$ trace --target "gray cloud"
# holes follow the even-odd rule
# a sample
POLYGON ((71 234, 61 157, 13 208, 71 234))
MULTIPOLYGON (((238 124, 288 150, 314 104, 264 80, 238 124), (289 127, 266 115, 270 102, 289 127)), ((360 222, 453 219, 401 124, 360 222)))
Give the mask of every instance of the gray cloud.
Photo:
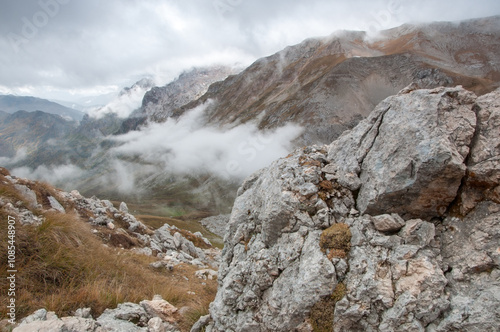
POLYGON ((17 163, 24 160, 27 156, 28 155, 27 150, 26 148, 19 148, 13 157, 0 157, 0 165, 5 165, 9 166, 17 163))
POLYGON ((80 96, 127 85, 144 76, 156 76, 160 83, 166 83, 184 69, 192 66, 239 62, 247 64, 259 57, 273 53, 287 45, 297 43, 307 37, 327 35, 339 29, 354 29, 361 30, 389 28, 410 21, 457 20, 475 17, 500 14, 500 4, 497 0, 457 1, 362 0, 344 1, 320 0, 302 1, 294 0, 194 0, 190 1, 126 0, 99 1, 95 0, 27 0, 23 1, 3 0, 0 5, 0 92, 14 92, 20 94, 33 94, 45 97, 80 96))
POLYGON ((11 173, 16 176, 23 178, 28 178, 34 180, 39 180, 44 181, 55 184, 64 184, 69 187, 71 187, 71 181, 81 174, 82 174, 83 170, 74 165, 68 164, 52 166, 41 165, 32 170, 28 167, 21 167, 12 169, 11 173))
MULTIPOLYGON (((177 179, 186 176, 192 177, 209 175, 225 181, 238 182, 257 170, 267 166, 273 161, 288 154, 293 146, 292 141, 302 133, 303 128, 295 124, 289 124, 271 131, 261 132, 255 123, 242 124, 234 127, 222 129, 205 125, 206 104, 188 111, 178 119, 169 118, 165 123, 152 123, 140 130, 117 136, 108 136, 109 140, 116 142, 117 146, 106 152, 105 163, 97 174, 92 170, 87 171, 69 163, 54 166, 40 165, 33 169, 28 167, 17 167, 10 172, 17 176, 46 181, 69 190, 82 186, 81 179, 92 179, 104 187, 114 188, 123 194, 142 193, 148 185, 150 179, 173 177, 177 179)), ((13 158, 0 158, 0 163, 18 161, 25 157, 25 152, 21 151, 13 158)), ((98 156, 102 151, 95 151, 98 156)))
POLYGON ((149 88, 143 88, 139 86, 135 86, 126 93, 117 95, 109 102, 104 106, 100 106, 92 107, 85 109, 86 113, 95 118, 100 118, 104 117, 107 113, 114 113, 122 118, 127 118, 133 111, 137 109, 142 105, 142 101, 144 96, 148 89, 149 88))
POLYGON ((111 152, 116 161, 114 165, 116 174, 130 173, 126 178, 130 179, 147 165, 155 165, 157 173, 170 172, 176 174, 210 173, 227 180, 241 180, 255 171, 266 166, 276 159, 285 156, 290 150, 292 146, 291 142, 302 133, 302 128, 294 124, 288 124, 273 131, 265 132, 259 131, 257 125, 250 123, 222 130, 217 128, 204 125, 204 112, 207 105, 205 104, 187 112, 178 120, 170 118, 164 123, 153 123, 139 131, 132 132, 111 138, 121 144, 111 152), (131 163, 120 160, 120 157, 132 158, 138 156, 142 163, 134 167, 131 163))

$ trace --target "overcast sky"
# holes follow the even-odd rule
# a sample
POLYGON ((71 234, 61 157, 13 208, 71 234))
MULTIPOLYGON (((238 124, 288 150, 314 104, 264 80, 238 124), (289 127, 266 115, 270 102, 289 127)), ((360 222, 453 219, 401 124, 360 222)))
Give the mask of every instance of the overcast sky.
POLYGON ((116 91, 146 76, 154 78, 158 84, 165 84, 183 70, 195 66, 238 63, 248 65, 258 58, 278 51, 288 45, 295 44, 309 37, 328 35, 339 29, 362 30, 386 29, 407 22, 446 21, 488 16, 500 14, 500 0, 463 0, 445 1, 423 0, 353 0, 349 1, 331 0, 84 0, 0 0, 0 92, 69 100, 86 95, 96 95, 116 91))

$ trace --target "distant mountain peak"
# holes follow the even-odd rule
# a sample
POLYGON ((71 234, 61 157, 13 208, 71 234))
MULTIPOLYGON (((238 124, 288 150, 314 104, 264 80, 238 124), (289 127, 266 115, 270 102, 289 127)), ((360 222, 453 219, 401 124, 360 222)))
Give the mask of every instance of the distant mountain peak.
POLYGON ((128 120, 125 121, 121 129, 118 133, 122 134, 136 129, 141 125, 149 121, 156 122, 162 122, 173 115, 173 110, 177 109, 202 96, 214 82, 221 81, 240 70, 234 68, 223 66, 214 66, 212 67, 194 67, 188 70, 183 71, 177 78, 164 86, 159 87, 155 86, 146 92, 142 101, 142 106, 131 114, 128 120))
POLYGON ((155 81, 151 78, 144 78, 131 85, 133 86, 123 88, 120 92, 118 96, 129 94, 133 91, 140 90, 147 90, 155 86, 155 81))

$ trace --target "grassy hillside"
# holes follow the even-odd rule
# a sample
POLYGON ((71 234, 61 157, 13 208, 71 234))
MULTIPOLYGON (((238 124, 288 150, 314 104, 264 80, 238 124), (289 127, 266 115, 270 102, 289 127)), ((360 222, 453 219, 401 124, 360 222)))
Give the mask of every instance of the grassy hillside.
MULTIPOLYGON (((177 265, 173 271, 153 269, 148 265, 158 259, 103 243, 102 239, 94 234, 90 225, 77 213, 60 213, 40 208, 30 210, 34 214, 43 218, 44 222, 38 225, 16 225, 16 291, 17 317, 21 318, 41 308, 56 312, 60 317, 72 314, 78 308, 91 307, 94 318, 98 316, 107 308, 115 308, 119 303, 128 302, 137 303, 146 299, 152 299, 155 294, 159 294, 167 301, 179 308, 185 307, 180 325, 186 331, 199 316, 207 313, 208 305, 213 299, 217 286, 215 280, 202 280, 193 276, 197 268, 191 265, 177 265), (188 291, 196 293, 189 296, 188 291)), ((0 181, 0 260, 0 275, 7 276, 7 239, 8 217, 13 214, 9 208, 9 203, 21 207, 27 207, 30 203, 5 179, 6 171, 1 168, 0 181)), ((0 319, 6 319, 7 294, 8 282, 3 276, 0 280, 0 319)), ((37 183, 37 187, 31 187, 38 195, 49 193, 57 197, 57 192, 48 185, 37 183)))

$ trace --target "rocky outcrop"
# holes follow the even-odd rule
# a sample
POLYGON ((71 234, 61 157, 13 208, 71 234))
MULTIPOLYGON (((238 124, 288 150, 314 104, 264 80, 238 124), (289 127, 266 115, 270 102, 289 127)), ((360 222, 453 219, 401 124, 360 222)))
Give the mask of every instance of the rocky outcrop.
POLYGON ((199 221, 206 229, 222 238, 224 238, 224 237, 226 233, 226 227, 229 221, 230 215, 216 215, 218 216, 213 216, 205 218, 199 221))
POLYGON ((349 225, 354 236, 351 243, 352 249, 349 255, 349 271, 345 277, 344 283, 346 288, 345 296, 336 303, 334 313, 329 321, 336 331, 418 331, 437 319, 449 306, 448 297, 445 293, 446 279, 440 265, 439 245, 435 238, 435 226, 431 223, 418 219, 408 220, 400 231, 393 235, 384 234, 376 230, 371 217, 366 215, 358 218, 348 218, 344 221, 349 225))
POLYGON ((469 152, 469 147, 476 127, 476 115, 472 109, 476 98, 473 94, 462 89, 447 89, 439 88, 435 90, 417 90, 388 98, 378 105, 364 123, 332 144, 329 151, 329 157, 333 162, 327 167, 330 173, 350 176, 349 181, 355 183, 350 185, 349 189, 356 189, 362 183, 357 201, 360 212, 374 214, 396 212, 410 217, 415 216, 428 218, 443 215, 449 205, 455 198, 466 169, 464 161, 469 152))
POLYGON ((152 264, 153 267, 172 267, 179 264, 185 263, 197 266, 203 268, 210 266, 217 267, 220 254, 220 250, 212 247, 210 241, 203 237, 201 233, 193 234, 191 238, 197 242, 199 246, 195 246, 192 241, 183 236, 179 228, 166 224, 153 232, 153 236, 146 236, 147 240, 149 244, 147 248, 152 250, 160 260, 152 264))
POLYGON ((29 332, 34 331, 45 332, 64 332, 68 331, 81 332, 178 332, 179 329, 176 324, 178 318, 176 315, 177 309, 158 295, 151 301, 142 301, 140 304, 128 303, 119 304, 117 308, 113 309, 106 309, 97 319, 93 319, 90 313, 90 309, 81 309, 76 312, 74 316, 60 318, 52 312, 48 312, 44 309, 39 310, 24 319, 17 328, 13 330, 17 332, 29 332))
POLYGON ((220 331, 496 331, 500 318, 499 277, 500 204, 496 200, 499 163, 497 115, 499 90, 479 98, 460 87, 420 90, 410 87, 380 103, 369 117, 329 146, 317 146, 300 149, 249 177, 241 186, 230 218, 218 277, 219 289, 210 309, 210 320, 205 317, 195 325, 195 330, 220 331), (466 208, 470 213, 456 214, 466 208), (458 199, 473 196, 472 200, 458 199))
MULTIPOLYGON (((321 251, 318 245, 322 225, 327 227, 335 221, 328 213, 327 203, 318 198, 321 179, 321 160, 326 159, 326 151, 312 148, 307 155, 302 152, 276 162, 269 168, 250 177, 241 187, 229 223, 229 232, 226 236, 223 256, 219 270, 219 290, 210 310, 216 331, 258 331, 265 327, 271 330, 288 331, 303 323, 306 318, 304 308, 310 307, 324 295, 331 293, 337 279, 335 267, 321 251), (300 158, 310 155, 317 159, 304 160, 304 166, 300 166, 300 158)), ((347 212, 354 206, 354 198, 341 196, 344 201, 347 212)))
POLYGON ((188 71, 181 73, 181 75, 167 85, 160 87, 152 87, 144 96, 141 107, 133 112, 129 118, 124 123, 118 133, 122 134, 132 130, 138 129, 140 125, 150 122, 163 122, 173 115, 173 110, 181 107, 204 94, 212 83, 225 79, 229 75, 237 72, 237 70, 232 68, 220 66, 205 68, 194 68, 188 71))
POLYGON ((36 331, 40 332, 59 331, 80 331, 84 332, 105 331, 99 328, 97 323, 93 319, 86 317, 77 317, 79 316, 59 318, 52 312, 48 312, 44 309, 40 309, 31 315, 25 318, 23 322, 12 331, 21 332, 27 332, 36 331))
MULTIPOLYGON (((211 243, 199 232, 193 233, 167 224, 155 230, 146 225, 129 213, 126 204, 122 202, 119 209, 115 208, 112 202, 94 197, 88 198, 83 196, 77 191, 65 192, 46 184, 13 176, 5 169, 0 167, 0 209, 3 216, 13 216, 17 222, 16 228, 22 236, 26 237, 20 228, 40 227, 60 219, 67 223, 89 223, 91 227, 78 228, 77 232, 91 232, 85 239, 95 236, 103 242, 94 242, 75 240, 78 246, 113 247, 123 249, 114 251, 118 258, 126 249, 141 254, 156 257, 157 261, 150 266, 159 269, 158 274, 165 274, 166 279, 177 278, 188 281, 190 277, 203 279, 200 283, 205 286, 217 278, 217 268, 220 255, 220 249, 212 247, 211 243), (175 266, 183 264, 180 268, 175 266)), ((115 331, 120 332, 129 331, 174 332, 179 330, 179 322, 185 319, 187 310, 192 310, 188 305, 179 310, 159 297, 153 299, 142 301, 138 304, 130 303, 121 303, 115 309, 108 308, 94 320, 90 315, 90 308, 78 310, 73 316, 60 318, 44 309, 39 310, 32 315, 24 319, 19 326, 6 326, 17 331, 88 331, 96 332, 115 331)), ((150 258, 133 255, 139 260, 151 261, 150 258)), ((33 245, 38 249, 42 245, 36 240, 33 245)), ((187 294, 196 295, 190 289, 187 294)), ((49 243, 59 245, 56 240, 49 243)), ((132 273, 132 278, 138 277, 132 273)), ((61 310, 56 305, 55 310, 61 310)))

